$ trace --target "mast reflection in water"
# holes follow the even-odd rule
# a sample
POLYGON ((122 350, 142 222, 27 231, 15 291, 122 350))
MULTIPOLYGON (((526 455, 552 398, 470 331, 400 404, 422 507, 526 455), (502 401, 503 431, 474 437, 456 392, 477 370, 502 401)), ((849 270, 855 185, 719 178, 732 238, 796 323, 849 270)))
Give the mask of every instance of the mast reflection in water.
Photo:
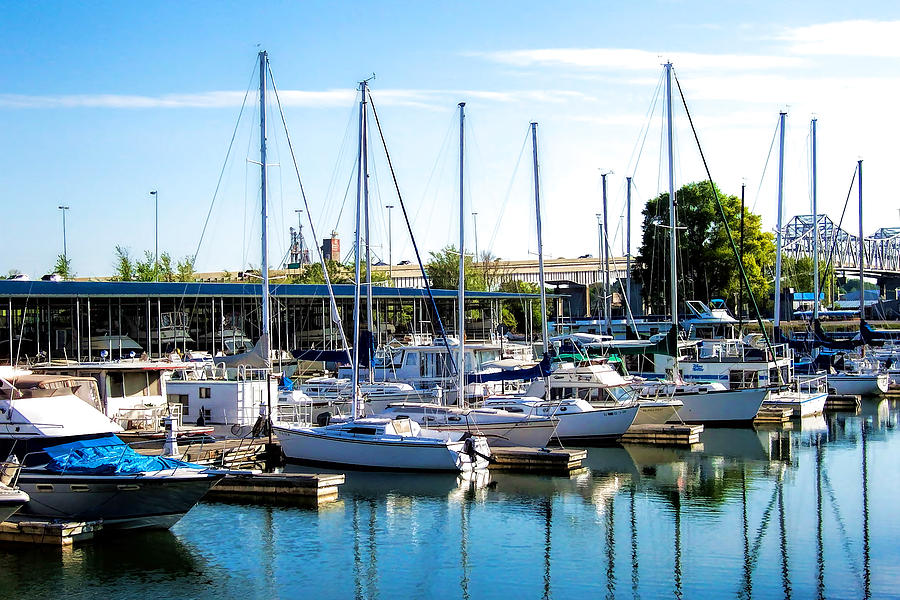
POLYGON ((204 503, 192 510, 171 532, 108 540, 67 551, 0 547, 0 584, 9 597, 212 598, 463 598, 515 600, 522 598, 790 598, 897 597, 900 527, 895 508, 898 489, 896 458, 900 451, 895 402, 865 402, 858 414, 841 414, 793 423, 792 428, 772 430, 736 429, 704 433, 702 450, 630 445, 589 449, 585 472, 568 478, 494 473, 476 476, 349 473, 339 501, 317 510, 204 503))

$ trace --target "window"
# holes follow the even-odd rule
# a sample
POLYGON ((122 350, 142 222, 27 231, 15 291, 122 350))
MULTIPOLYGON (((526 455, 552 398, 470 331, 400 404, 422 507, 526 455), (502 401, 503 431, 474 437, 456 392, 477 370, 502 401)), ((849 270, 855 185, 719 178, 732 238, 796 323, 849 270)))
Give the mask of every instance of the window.
POLYGON ((187 412, 189 408, 189 395, 185 394, 168 394, 167 397, 168 404, 181 404, 183 412, 187 412))
POLYGON ((199 398, 203 399, 207 399, 211 398, 211 388, 207 387, 200 387, 199 390, 199 398))
POLYGON ((415 366, 417 363, 417 356, 415 353, 409 352, 406 356, 405 364, 408 366, 415 366))
POLYGON ((754 370, 731 370, 729 373, 729 386, 734 389, 740 389, 758 387, 758 371, 754 370))

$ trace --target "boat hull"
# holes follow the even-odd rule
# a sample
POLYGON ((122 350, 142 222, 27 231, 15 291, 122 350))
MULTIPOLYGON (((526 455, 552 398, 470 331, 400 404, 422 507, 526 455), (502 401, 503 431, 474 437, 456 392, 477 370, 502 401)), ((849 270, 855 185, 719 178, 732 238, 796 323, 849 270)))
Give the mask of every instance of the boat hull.
POLYGON ((640 407, 636 405, 610 409, 597 409, 592 411, 563 414, 558 412, 554 415, 560 419, 556 431, 555 438, 564 442, 594 443, 613 442, 620 438, 633 423, 640 407))
POLYGON ((28 502, 29 497, 26 493, 0 485, 0 522, 6 521, 14 514, 22 508, 28 502))
POLYGON ((14 516, 14 520, 41 519, 65 519, 71 521, 87 521, 102 520, 105 530, 154 529, 168 529, 176 523, 219 481, 224 477, 224 473, 199 472, 174 474, 168 471, 130 475, 99 476, 58 474, 23 469, 18 482, 19 488, 30 496, 30 501, 14 516))
POLYGON ((429 429, 441 431, 470 431, 486 438, 491 447, 546 447, 553 436, 556 425, 555 421, 529 420, 516 422, 484 423, 475 422, 470 426, 457 426, 428 424, 429 429))
POLYGON ((828 375, 827 380, 828 387, 834 390, 834 393, 840 395, 849 395, 870 396, 883 394, 887 392, 890 379, 887 374, 856 375, 852 374, 837 374, 835 375, 828 375))
POLYGON ((679 402, 641 402, 639 409, 634 421, 633 425, 659 425, 664 424, 675 417, 676 412, 683 404, 679 402))
POLYGON ((828 394, 823 392, 811 393, 806 393, 789 391, 789 392, 772 393, 767 400, 763 403, 763 406, 770 407, 792 408, 792 417, 804 417, 823 414, 828 394))
POLYGON ((465 442, 437 443, 426 443, 412 439, 408 441, 386 441, 348 438, 315 432, 313 428, 290 428, 274 427, 285 457, 292 462, 364 469, 412 471, 455 471, 472 470, 471 458, 465 454, 465 442))
POLYGON ((683 407, 677 410, 676 415, 671 421, 676 422, 711 424, 725 424, 748 423, 754 419, 769 393, 768 389, 755 388, 749 389, 714 391, 700 393, 680 394, 675 397, 683 402, 683 407))

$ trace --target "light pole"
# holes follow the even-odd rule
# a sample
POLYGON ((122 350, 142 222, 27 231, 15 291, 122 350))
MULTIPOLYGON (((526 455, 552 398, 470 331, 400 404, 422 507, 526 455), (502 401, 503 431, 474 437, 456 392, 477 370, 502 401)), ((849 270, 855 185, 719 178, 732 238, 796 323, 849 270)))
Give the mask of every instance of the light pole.
POLYGON ((151 190, 150 195, 154 197, 155 205, 155 239, 154 280, 158 282, 158 211, 158 190, 151 190))
POLYGON ((388 211, 388 229, 389 245, 388 254, 389 278, 392 286, 393 286, 392 269, 393 264, 392 257, 392 215, 391 211, 394 207, 394 205, 386 205, 385 207, 388 211))
POLYGON ((63 239, 63 259, 66 270, 68 271, 67 246, 66 233, 66 211, 69 210, 69 206, 65 205, 61 205, 57 207, 60 209, 62 213, 63 239))

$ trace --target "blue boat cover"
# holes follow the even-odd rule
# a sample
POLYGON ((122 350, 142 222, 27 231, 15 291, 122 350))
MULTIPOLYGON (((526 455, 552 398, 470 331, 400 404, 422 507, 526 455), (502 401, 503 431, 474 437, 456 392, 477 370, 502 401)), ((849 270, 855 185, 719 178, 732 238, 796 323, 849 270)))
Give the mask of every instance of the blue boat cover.
POLYGON ((548 377, 551 371, 551 360, 549 354, 545 354, 541 362, 532 367, 519 369, 503 370, 498 372, 486 373, 475 373, 466 375, 466 384, 494 382, 497 381, 515 381, 520 380, 525 381, 548 377))
POLYGON ((203 467, 175 459, 158 456, 147 456, 139 454, 115 435, 111 435, 68 442, 43 448, 52 460, 45 467, 49 472, 95 475, 109 475, 132 474, 144 472, 154 472, 167 469, 185 468, 203 469, 203 467))

